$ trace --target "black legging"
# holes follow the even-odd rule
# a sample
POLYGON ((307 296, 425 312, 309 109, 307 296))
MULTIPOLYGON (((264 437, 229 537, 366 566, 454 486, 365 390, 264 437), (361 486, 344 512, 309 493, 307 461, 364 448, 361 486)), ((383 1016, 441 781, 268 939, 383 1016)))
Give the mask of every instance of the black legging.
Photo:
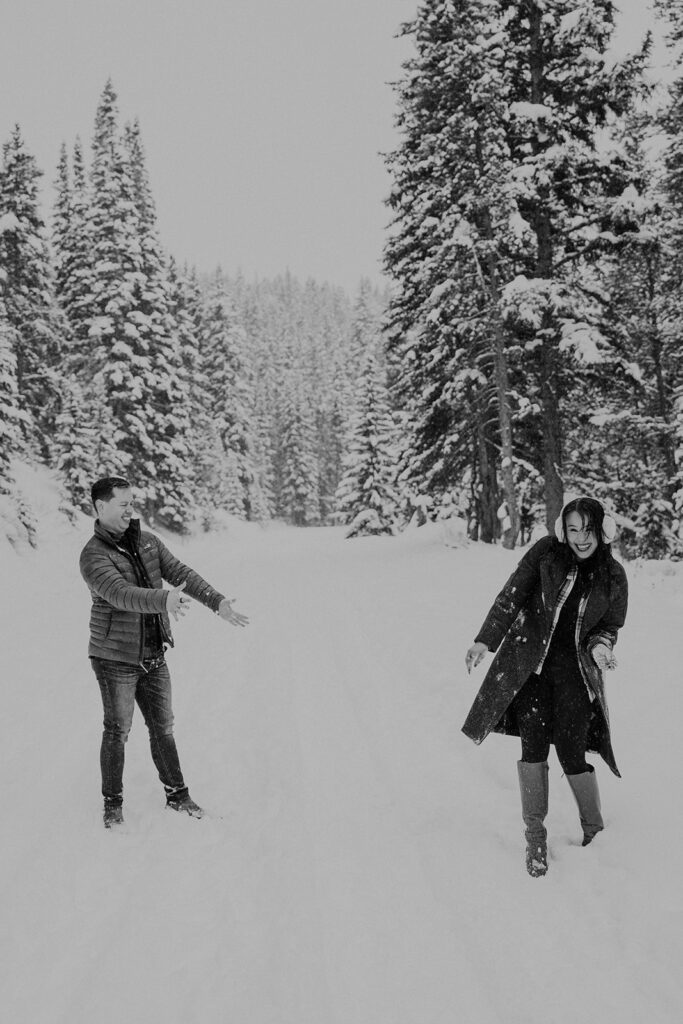
POLYGON ((514 700, 511 707, 516 719, 522 743, 522 761, 529 763, 539 763, 547 760, 551 743, 554 743, 559 761, 565 774, 578 774, 591 770, 585 759, 586 746, 592 711, 592 705, 579 667, 575 649, 551 648, 540 675, 532 674, 514 700))

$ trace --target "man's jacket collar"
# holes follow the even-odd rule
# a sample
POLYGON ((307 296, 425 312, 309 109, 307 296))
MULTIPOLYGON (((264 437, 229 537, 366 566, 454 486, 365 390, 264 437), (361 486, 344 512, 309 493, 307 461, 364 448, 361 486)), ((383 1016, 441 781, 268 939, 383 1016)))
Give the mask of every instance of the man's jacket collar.
POLYGON ((115 537, 101 525, 100 520, 96 519, 94 529, 95 536, 112 546, 118 547, 125 546, 123 543, 125 537, 129 537, 135 548, 138 548, 141 530, 139 519, 131 519, 126 531, 118 537, 115 537))

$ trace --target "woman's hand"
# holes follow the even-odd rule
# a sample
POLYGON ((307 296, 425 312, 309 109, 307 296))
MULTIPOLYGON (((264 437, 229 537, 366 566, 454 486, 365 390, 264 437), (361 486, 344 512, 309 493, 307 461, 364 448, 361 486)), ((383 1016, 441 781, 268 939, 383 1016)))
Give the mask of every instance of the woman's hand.
POLYGON ((598 643, 592 649, 591 654, 594 661, 600 670, 603 671, 616 668, 617 662, 612 651, 606 644, 598 643))
POLYGON ((483 642, 475 642, 468 650, 465 661, 468 673, 470 673, 472 668, 478 665, 488 651, 488 647, 483 642))

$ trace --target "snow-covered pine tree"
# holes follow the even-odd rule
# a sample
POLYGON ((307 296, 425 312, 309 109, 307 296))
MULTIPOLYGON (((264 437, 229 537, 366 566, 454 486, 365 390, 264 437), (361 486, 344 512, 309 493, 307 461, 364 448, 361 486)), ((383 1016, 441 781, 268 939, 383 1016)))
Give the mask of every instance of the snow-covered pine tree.
POLYGON ((514 419, 524 418, 524 433, 532 442, 529 450, 519 449, 517 429, 512 439, 518 474, 524 460, 543 474, 548 522, 552 522, 562 502, 563 425, 572 416, 571 395, 574 378, 592 358, 605 359, 609 345, 599 322, 604 311, 594 266, 608 241, 610 202, 628 186, 630 169, 622 153, 604 146, 610 129, 629 109, 638 86, 643 54, 616 66, 607 56, 613 25, 613 5, 606 0, 532 2, 427 0, 412 27, 418 52, 401 84, 399 124, 407 139, 390 161, 395 180, 390 201, 397 215, 396 231, 387 248, 387 265, 401 287, 392 309, 391 346, 402 353, 399 386, 412 405, 416 427, 410 470, 433 493, 463 477, 463 441, 470 441, 470 453, 502 449, 501 470, 507 467, 505 431, 505 361, 510 375, 508 400, 514 419), (496 380, 497 402, 481 401, 496 380), (468 430, 461 402, 469 390, 468 430), (513 392, 524 386, 518 402, 513 392))
POLYGON ((261 364, 258 343, 255 338, 254 331, 249 329, 249 320, 253 313, 253 305, 250 300, 250 291, 240 271, 234 279, 226 279, 226 289, 240 325, 242 337, 244 392, 249 411, 247 436, 249 449, 250 478, 247 482, 246 508, 249 520, 264 521, 270 518, 272 511, 272 474, 270 438, 263 407, 259 400, 260 388, 269 386, 264 380, 264 370, 268 369, 261 364))
MULTIPOLYGON (((659 389, 662 396, 660 402, 671 414, 669 421, 672 429, 671 440, 675 470, 667 493, 670 525, 673 509, 679 521, 683 515, 683 357, 680 344, 681 330, 683 326, 683 54, 683 7, 673 0, 656 0, 655 9, 665 18, 675 75, 669 86, 668 97, 659 119, 665 142, 661 192, 664 227, 664 257, 661 267, 664 294, 660 305, 658 323, 661 327, 662 341, 660 352, 663 366, 659 389)), ((660 508, 651 512, 661 518, 664 511, 660 508)), ((675 542, 678 551, 683 544, 678 536, 675 542)), ((670 540, 672 535, 669 529, 662 534, 670 540)))
MULTIPOLYGON (((65 507, 75 507, 86 513, 91 511, 90 488, 94 480, 106 472, 99 464, 100 449, 105 440, 98 436, 94 422, 96 414, 86 370, 88 362, 90 340, 79 316, 78 299, 82 292, 81 282, 84 275, 90 272, 91 258, 86 239, 86 180, 81 147, 78 141, 74 148, 74 172, 72 181, 66 144, 61 147, 57 173, 52 220, 52 251, 57 299, 68 325, 63 347, 63 374, 55 425, 55 461, 62 480, 66 499, 65 507)), ((104 462, 111 461, 109 452, 104 462)))
POLYGON ((677 522, 672 503, 663 499, 650 497, 637 509, 635 517, 635 535, 628 554, 647 559, 662 559, 674 556, 680 558, 682 553, 681 540, 674 526, 677 522))
POLYGON ((349 396, 350 388, 346 373, 338 366, 330 388, 322 397, 316 413, 316 432, 318 443, 318 484, 321 518, 324 523, 332 520, 336 511, 336 494, 342 475, 342 461, 348 438, 351 401, 349 396))
POLYGON ((523 232, 531 234, 518 265, 518 275, 504 288, 503 305, 508 324, 524 346, 524 368, 532 385, 527 397, 539 404, 543 459, 538 466, 545 480, 546 521, 550 529, 563 501, 564 432, 573 415, 572 393, 575 380, 592 364, 610 364, 615 357, 605 325, 606 304, 600 274, 600 259, 612 244, 610 213, 614 202, 631 184, 633 169, 620 137, 622 126, 642 88, 642 72, 648 45, 636 56, 615 63, 610 51, 616 14, 611 0, 584 0, 579 4, 562 0, 512 2, 507 0, 501 4, 506 23, 503 63, 510 82, 508 146, 514 167, 513 190, 523 232))
POLYGON ((609 299, 604 333, 609 336, 612 352, 608 374, 603 363, 594 364, 579 378, 572 403, 576 413, 567 431, 566 480, 569 489, 590 491, 601 496, 631 520, 641 517, 648 503, 661 500, 671 505, 676 488, 674 401, 676 380, 680 379, 681 361, 677 329, 671 330, 671 302, 680 292, 680 244, 672 231, 677 216, 667 202, 657 159, 654 163, 647 153, 653 129, 653 119, 649 111, 629 120, 624 135, 634 173, 633 185, 613 201, 610 213, 611 246, 602 259, 602 276, 609 299))
POLYGON ((276 450, 276 478, 279 483, 277 513, 296 526, 316 525, 320 520, 320 509, 314 421, 309 403, 302 393, 301 384, 290 371, 280 396, 280 407, 278 421, 281 432, 276 450))
MULTIPOLYGON (((382 317, 386 307, 384 298, 366 277, 361 281, 350 319, 347 301, 341 304, 339 296, 326 287, 317 290, 317 301, 312 298, 312 308, 317 309, 319 322, 315 324, 313 345, 317 352, 307 371, 308 384, 312 397, 316 397, 315 410, 321 520, 325 522, 336 519, 336 493, 342 476, 342 458, 345 451, 353 408, 353 396, 359 383, 367 351, 380 348, 382 317)), ((311 295, 312 285, 306 290, 311 295)))
POLYGON ((368 350, 375 351, 379 343, 388 297, 380 295, 369 279, 365 277, 360 280, 353 308, 353 316, 351 328, 351 338, 349 348, 349 363, 354 366, 357 378, 362 375, 368 350))
POLYGON ((71 222, 71 206, 72 200, 70 168, 66 144, 61 145, 56 178, 54 183, 55 193, 55 199, 52 210, 52 237, 53 247, 52 256, 55 279, 55 287, 58 298, 63 292, 68 274, 66 266, 67 252, 67 239, 69 234, 71 222))
POLYGON ((66 325, 54 299, 54 284, 44 223, 40 211, 38 181, 41 175, 32 156, 26 150, 20 129, 17 125, 3 148, 3 159, 0 171, 0 266, 3 276, 5 314, 11 327, 16 361, 16 376, 20 403, 27 416, 24 421, 30 446, 43 461, 49 464, 54 454, 52 442, 57 404, 61 388, 59 366, 61 349, 66 325))
POLYGON ((104 466, 100 461, 101 454, 100 449, 101 442, 96 425, 91 418, 91 409, 86 402, 82 387, 75 378, 65 377, 59 412, 56 418, 55 431, 55 446, 58 453, 56 467, 60 474, 65 492, 71 506, 89 514, 92 510, 90 488, 97 478, 107 474, 106 459, 104 466))
POLYGON ((403 29, 414 38, 417 55, 406 63, 404 77, 398 88, 401 147, 387 159, 394 181, 389 201, 396 219, 385 252, 386 267, 399 286, 392 296, 389 321, 389 354, 396 372, 396 392, 404 408, 404 420, 411 428, 401 476, 414 492, 430 494, 437 512, 441 499, 450 502, 453 488, 469 483, 482 540, 492 541, 498 533, 499 486, 502 480, 512 515, 516 516, 512 462, 511 415, 507 363, 499 304, 501 282, 506 277, 508 224, 515 208, 507 193, 510 170, 505 138, 506 78, 500 74, 501 11, 494 0, 455 4, 447 0, 429 0, 420 5, 415 21, 403 29))
POLYGON ((84 168, 76 149, 67 229, 61 220, 56 238, 63 281, 61 298, 75 334, 70 364, 80 383, 92 422, 104 418, 109 429, 107 461, 113 458, 117 472, 129 475, 134 483, 141 508, 146 518, 182 530, 193 515, 191 452, 188 446, 189 412, 186 402, 178 338, 169 307, 170 297, 164 257, 156 234, 155 214, 138 126, 132 126, 119 136, 116 92, 109 80, 101 96, 96 115, 88 190, 84 181, 84 168), (106 409, 94 408, 105 397, 106 409))
POLYGON ((202 293, 194 271, 179 267, 172 257, 168 266, 169 296, 169 307, 178 340, 184 390, 184 398, 189 418, 188 448, 190 452, 189 466, 192 474, 191 480, 197 506, 205 511, 205 525, 211 522, 210 510, 214 507, 213 493, 219 472, 220 454, 220 442, 216 433, 212 429, 211 418, 206 404, 207 384, 201 365, 200 343, 202 336, 203 310, 202 293))
MULTIPOLYGON (((119 138, 117 99, 112 83, 108 81, 98 104, 92 148, 87 215, 87 232, 91 248, 90 264, 82 282, 85 292, 80 309, 90 347, 84 374, 106 397, 115 427, 114 442, 120 454, 118 460, 122 470, 134 477, 146 475, 151 467, 152 442, 145 424, 140 430, 140 420, 144 415, 144 403, 153 375, 146 338, 140 336, 135 315, 142 270, 140 244, 137 235, 137 209, 129 165, 119 138)), ((143 478, 135 484, 146 486, 143 478)))
POLYGON ((77 139, 74 145, 71 170, 69 175, 68 157, 62 152, 55 186, 56 192, 52 239, 56 277, 56 290, 58 301, 68 320, 69 334, 64 350, 65 369, 68 373, 77 377, 83 386, 92 379, 93 369, 91 328, 93 313, 93 256, 90 229, 88 183, 81 142, 77 139))
POLYGON ((229 515, 242 519, 246 518, 244 498, 244 488, 240 473, 239 458, 234 450, 224 451, 221 463, 220 488, 222 510, 229 515))
POLYGON ((258 472, 255 431, 255 413, 245 333, 228 290, 228 285, 220 269, 215 275, 207 293, 202 319, 202 370, 206 386, 206 407, 220 438, 224 463, 220 490, 216 497, 217 503, 232 514, 249 519, 261 518, 264 506, 258 472))
POLYGON ((152 442, 151 458, 144 452, 145 468, 146 511, 151 518, 177 530, 184 530, 195 513, 193 489, 193 440, 189 391, 181 340, 173 313, 173 297, 166 259, 158 238, 155 207, 147 171, 139 125, 137 121, 124 129, 124 146, 137 214, 136 233, 139 247, 140 265, 138 284, 133 289, 136 307, 130 318, 136 325, 139 341, 150 362, 151 378, 143 377, 148 391, 143 400, 144 421, 149 425, 152 442), (148 469, 150 460, 154 471, 148 469))
POLYGON ((351 423, 346 453, 343 459, 343 473, 337 494, 338 516, 342 522, 349 525, 348 537, 372 534, 393 534, 398 512, 398 496, 395 485, 397 459, 395 426, 391 415, 384 367, 376 349, 370 348, 365 355, 362 374, 358 386, 356 410, 351 423))
POLYGON ((263 504, 259 518, 266 519, 271 515, 276 503, 275 496, 274 456, 276 437, 276 432, 274 424, 278 390, 281 378, 274 340, 275 326, 275 317, 272 309, 273 303, 264 284, 258 281, 248 286, 240 276, 231 290, 237 306, 239 320, 245 333, 245 347, 249 354, 249 366, 254 407, 255 455, 256 472, 260 482, 263 504))
POLYGON ((13 480, 11 467, 13 458, 22 450, 22 420, 27 416, 20 407, 16 368, 16 349, 15 330, 10 323, 6 312, 3 295, 4 287, 4 273, 0 266, 0 495, 9 496, 13 480))

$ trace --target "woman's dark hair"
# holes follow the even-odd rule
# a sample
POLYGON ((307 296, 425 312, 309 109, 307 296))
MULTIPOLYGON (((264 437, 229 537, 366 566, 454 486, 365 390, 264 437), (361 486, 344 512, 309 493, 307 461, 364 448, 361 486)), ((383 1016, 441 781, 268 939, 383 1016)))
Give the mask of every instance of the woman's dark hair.
POLYGON ((96 511, 96 502, 99 500, 109 501, 113 496, 114 488, 127 489, 131 487, 130 483, 124 477, 112 476, 98 479, 91 487, 91 497, 93 505, 96 511))
POLYGON ((562 512, 562 530, 563 538, 566 542, 567 535, 566 522, 569 514, 576 512, 581 518, 583 528, 588 528, 595 534, 599 549, 602 550, 607 547, 603 533, 603 524, 605 513, 603 506, 597 499, 586 497, 580 497, 567 503, 562 512))

